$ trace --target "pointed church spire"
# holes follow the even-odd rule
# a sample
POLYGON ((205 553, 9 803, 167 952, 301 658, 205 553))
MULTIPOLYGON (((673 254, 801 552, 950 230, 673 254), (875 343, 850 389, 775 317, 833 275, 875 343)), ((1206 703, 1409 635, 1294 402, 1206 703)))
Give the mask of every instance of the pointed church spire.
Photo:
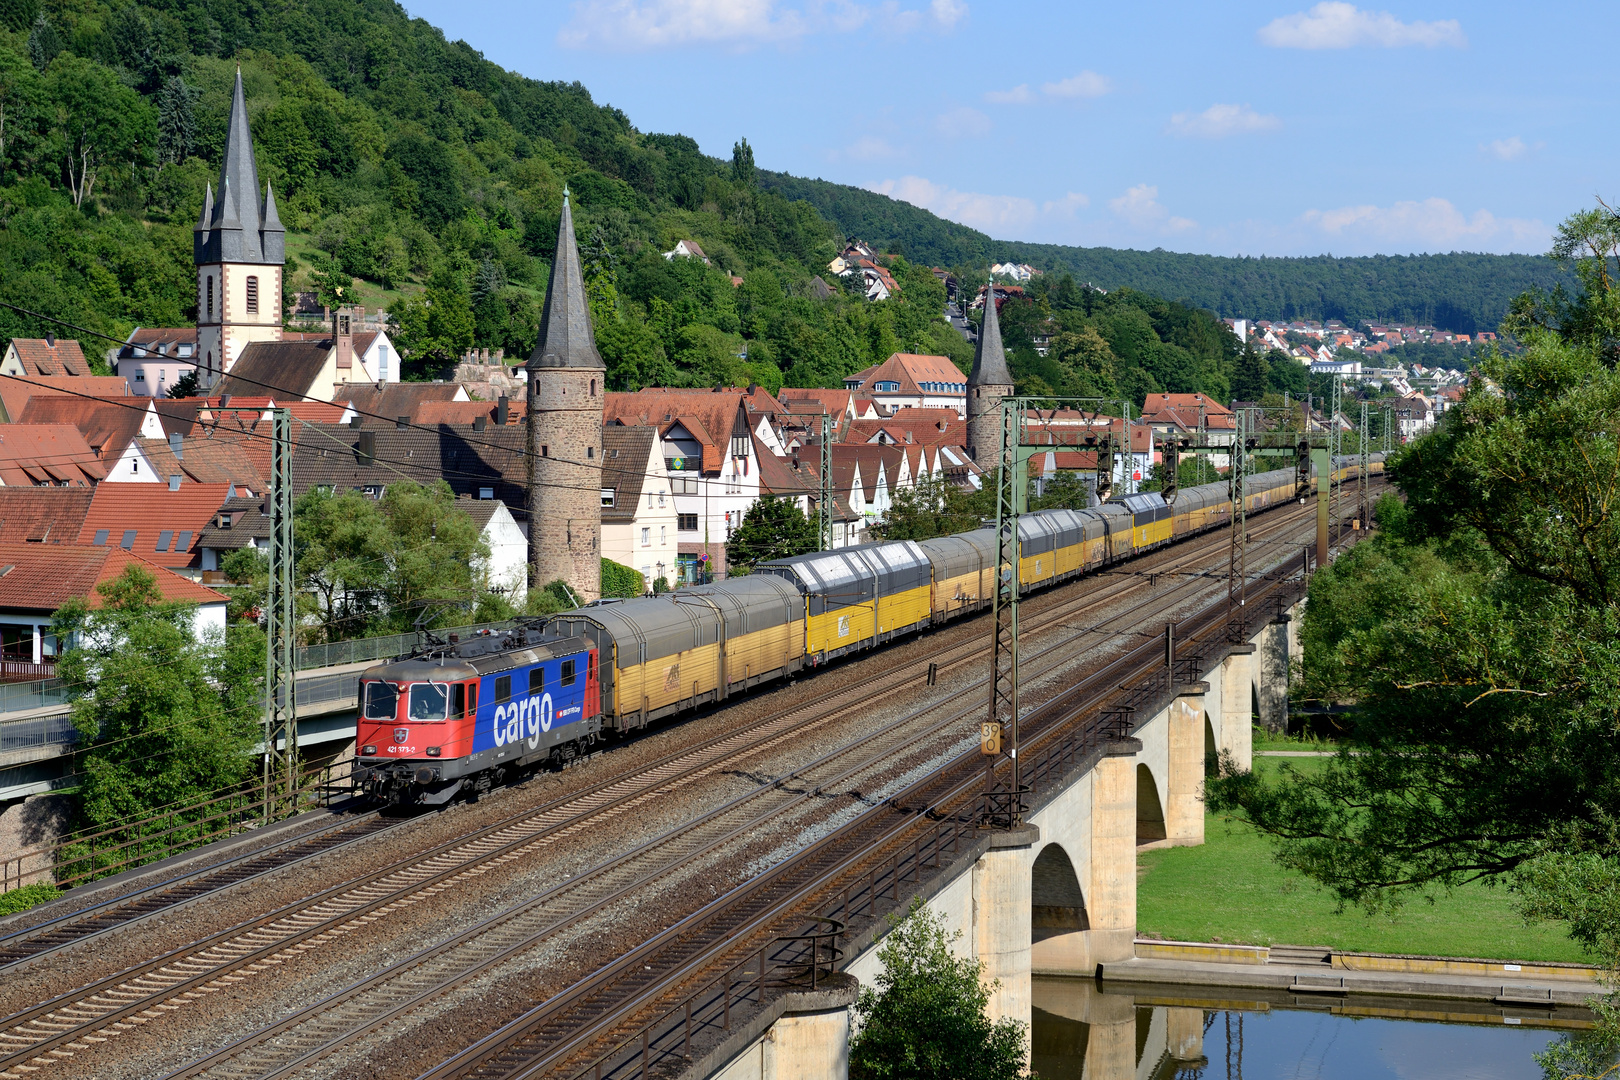
POLYGON ((968 382, 969 387, 982 386, 1003 386, 1010 387, 1014 384, 1006 363, 1003 343, 999 327, 999 318, 995 300, 995 287, 993 281, 987 294, 983 321, 968 382))
POLYGON ((211 182, 205 182, 205 198, 199 220, 194 231, 199 232, 206 232, 210 226, 214 208, 214 196, 211 182))
POLYGON ((551 268, 537 343, 526 365, 530 371, 545 368, 606 368, 594 344, 594 333, 573 226, 568 194, 565 189, 556 249, 551 268))
POLYGON ((273 193, 273 185, 267 183, 264 203, 261 218, 261 230, 267 232, 272 231, 285 232, 279 220, 273 193))
POLYGON ((259 262, 263 260, 261 230, 259 186, 241 74, 238 69, 234 84, 224 154, 218 184, 218 201, 211 224, 219 234, 219 256, 230 261, 259 262))

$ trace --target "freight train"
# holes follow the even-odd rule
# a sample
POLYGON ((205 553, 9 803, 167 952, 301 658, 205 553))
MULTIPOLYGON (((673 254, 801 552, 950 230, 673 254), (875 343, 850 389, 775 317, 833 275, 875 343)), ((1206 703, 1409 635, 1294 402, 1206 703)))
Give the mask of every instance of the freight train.
MULTIPOLYGON (((683 710, 697 708, 988 607, 998 558, 995 530, 984 528, 928 540, 876 542, 763 563, 752 574, 644 599, 601 602, 552 617, 543 624, 458 642, 368 669, 361 674, 357 780, 373 797, 393 803, 442 804, 462 792, 476 796, 523 770, 577 756, 608 734, 626 733, 683 710)), ((1038 590, 1231 522, 1230 486, 1220 482, 1183 489, 1168 503, 1157 493, 1130 494, 1088 510, 1045 510, 1019 518, 1019 581, 1022 590, 1038 590)), ((1306 495, 1297 471, 1290 469, 1257 474, 1248 480, 1247 513, 1306 495)), ((1358 475, 1360 458, 1335 458, 1331 466, 1335 483, 1358 475)), ((1383 473, 1383 455, 1372 455, 1368 474, 1383 473)))

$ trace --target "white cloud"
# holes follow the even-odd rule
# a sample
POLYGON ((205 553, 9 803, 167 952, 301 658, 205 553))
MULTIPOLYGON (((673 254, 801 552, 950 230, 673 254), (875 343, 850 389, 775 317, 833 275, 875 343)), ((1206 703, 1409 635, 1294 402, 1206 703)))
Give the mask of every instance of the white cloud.
POLYGON ((1274 130, 1282 126, 1277 116, 1259 114, 1248 105, 1216 104, 1201 113, 1178 113, 1173 115, 1168 129, 1170 133, 1186 137, 1216 138, 1274 130))
POLYGON ((1072 218, 1078 209, 1089 205, 1090 200, 1084 193, 1068 192, 1060 199, 1047 201, 1042 204, 1042 209, 1045 214, 1072 218))
POLYGON ((1009 90, 999 91, 989 91, 984 96, 986 101, 997 104, 1026 104, 1035 100, 1035 96, 1031 91, 1028 84, 1021 84, 1009 90))
POLYGON ((831 155, 857 161, 872 161, 895 156, 898 152, 888 141, 876 136, 865 136, 858 139, 848 147, 831 155))
POLYGON ((1505 139, 1498 139, 1486 144, 1482 145, 1481 149, 1486 151, 1503 161, 1510 161, 1523 156, 1530 149, 1519 136, 1513 136, 1505 139))
POLYGON ((971 137, 978 138, 989 134, 992 126, 989 117, 980 111, 969 107, 959 107, 940 114, 935 121, 935 128, 942 135, 949 138, 971 137))
POLYGON ((1399 201, 1385 208, 1374 205, 1349 206, 1331 210, 1310 210, 1300 220, 1330 236, 1361 238, 1404 247, 1408 250, 1499 250, 1505 247, 1514 250, 1543 250, 1550 239, 1550 229, 1538 220, 1497 217, 1482 209, 1466 216, 1448 200, 1436 197, 1418 201, 1399 201))
POLYGON ((909 33, 927 22, 945 31, 953 29, 968 13, 963 0, 930 0, 926 9, 903 7, 898 0, 804 0, 797 8, 779 0, 575 0, 571 19, 558 33, 557 42, 564 47, 625 51, 647 50, 696 45, 726 45, 740 48, 786 42, 814 33, 852 33, 869 25, 892 34, 909 33))
POLYGON ((1109 201, 1109 207, 1117 217, 1138 228, 1155 228, 1165 232, 1183 232, 1197 227, 1197 222, 1184 217, 1172 216, 1166 208, 1157 201, 1158 191, 1157 186, 1145 184, 1134 185, 1121 196, 1109 201))
POLYGON ((867 189, 928 210, 942 217, 994 234, 1020 229, 1030 224, 1036 218, 1036 207, 1033 201, 1022 197, 959 191, 915 175, 866 184, 867 189))
POLYGON ((1390 13, 1366 11, 1342 0, 1324 0, 1306 12, 1280 17, 1258 30, 1259 40, 1265 45, 1282 48, 1317 49, 1349 48, 1359 46, 1388 47, 1419 46, 1430 48, 1443 46, 1467 48, 1467 39, 1456 19, 1427 22, 1402 22, 1390 13))
POLYGON ((944 29, 951 29, 967 15, 968 9, 967 4, 961 0, 931 0, 930 8, 931 14, 935 22, 944 29))
POLYGON ((1055 82, 1043 83, 1042 91, 1049 96, 1059 98, 1093 98, 1103 96, 1110 92, 1113 86, 1110 79, 1093 71, 1085 70, 1071 77, 1055 82))

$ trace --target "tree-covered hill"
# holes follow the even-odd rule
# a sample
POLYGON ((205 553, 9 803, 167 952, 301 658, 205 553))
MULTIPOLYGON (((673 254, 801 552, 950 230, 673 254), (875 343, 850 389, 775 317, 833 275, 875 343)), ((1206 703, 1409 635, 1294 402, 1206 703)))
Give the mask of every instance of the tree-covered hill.
POLYGON ((1496 329, 1512 298, 1535 286, 1547 288, 1568 278, 1545 256, 1456 253, 1439 255, 1299 258, 1223 257, 1169 252, 1077 247, 996 240, 974 229, 938 218, 928 211, 860 188, 766 172, 762 184, 790 199, 808 201, 844 233, 920 262, 953 267, 985 266, 992 262, 1023 262, 1048 272, 1071 271, 1077 279, 1105 289, 1128 287, 1184 301, 1228 317, 1285 319, 1308 318, 1431 324, 1462 333, 1496 329))
MULTIPOLYGON (((431 377, 471 346, 526 356, 532 346, 564 189, 570 190, 609 386, 743 384, 830 385, 904 347, 970 360, 966 342, 940 318, 945 294, 926 266, 945 263, 982 276, 988 257, 1019 259, 1111 287, 1124 283, 1186 304, 1135 294, 1104 310, 1057 272, 1003 321, 1020 379, 1032 388, 1102 383, 1219 393, 1265 382, 1239 376, 1214 318, 1198 310, 1379 315, 1432 319, 1458 328, 1495 324, 1499 306, 1526 282, 1501 269, 1544 263, 1483 258, 1324 261, 1318 278, 1299 271, 1313 260, 1234 260, 991 243, 986 237, 877 195, 758 171, 745 139, 727 160, 706 156, 690 137, 639 132, 621 110, 596 103, 582 85, 532 80, 500 68, 388 0, 0 0, 0 298, 121 338, 135 326, 189 325, 197 314, 191 238, 206 183, 217 175, 234 75, 243 75, 262 181, 273 184, 288 237, 287 291, 316 290, 324 301, 388 306, 410 375, 431 377), (879 304, 815 281, 848 234, 903 252, 891 268, 901 293, 879 304), (1078 366, 1054 367, 1026 349, 1036 332, 1085 333, 1069 345, 1078 366), (680 238, 699 242, 708 260, 661 258, 680 238), (1343 284, 1360 273, 1359 294, 1343 284)), ((0 337, 42 335, 50 326, 0 309, 0 337)))

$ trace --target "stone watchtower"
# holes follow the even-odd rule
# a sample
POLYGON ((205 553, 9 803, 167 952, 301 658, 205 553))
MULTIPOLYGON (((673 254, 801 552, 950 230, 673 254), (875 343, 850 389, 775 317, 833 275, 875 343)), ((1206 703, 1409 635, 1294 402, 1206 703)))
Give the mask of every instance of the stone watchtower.
POLYGON ((984 317, 967 386, 968 449, 977 464, 987 471, 998 465, 1001 435, 999 406, 1002 398, 1014 394, 1013 380, 1007 367, 995 299, 993 283, 987 293, 984 317))
POLYGON ((210 388, 221 380, 249 342, 282 340, 282 277, 285 260, 285 239, 272 192, 267 186, 261 198, 240 70, 236 77, 217 198, 212 187, 207 188, 202 213, 194 231, 194 262, 197 270, 198 304, 196 364, 201 387, 210 388))
POLYGON ((542 588, 560 577, 590 601, 600 597, 601 461, 605 366, 595 346, 592 322, 583 282, 568 197, 565 191, 555 255, 552 264, 536 347, 527 362, 528 388, 529 541, 532 588, 542 588))

